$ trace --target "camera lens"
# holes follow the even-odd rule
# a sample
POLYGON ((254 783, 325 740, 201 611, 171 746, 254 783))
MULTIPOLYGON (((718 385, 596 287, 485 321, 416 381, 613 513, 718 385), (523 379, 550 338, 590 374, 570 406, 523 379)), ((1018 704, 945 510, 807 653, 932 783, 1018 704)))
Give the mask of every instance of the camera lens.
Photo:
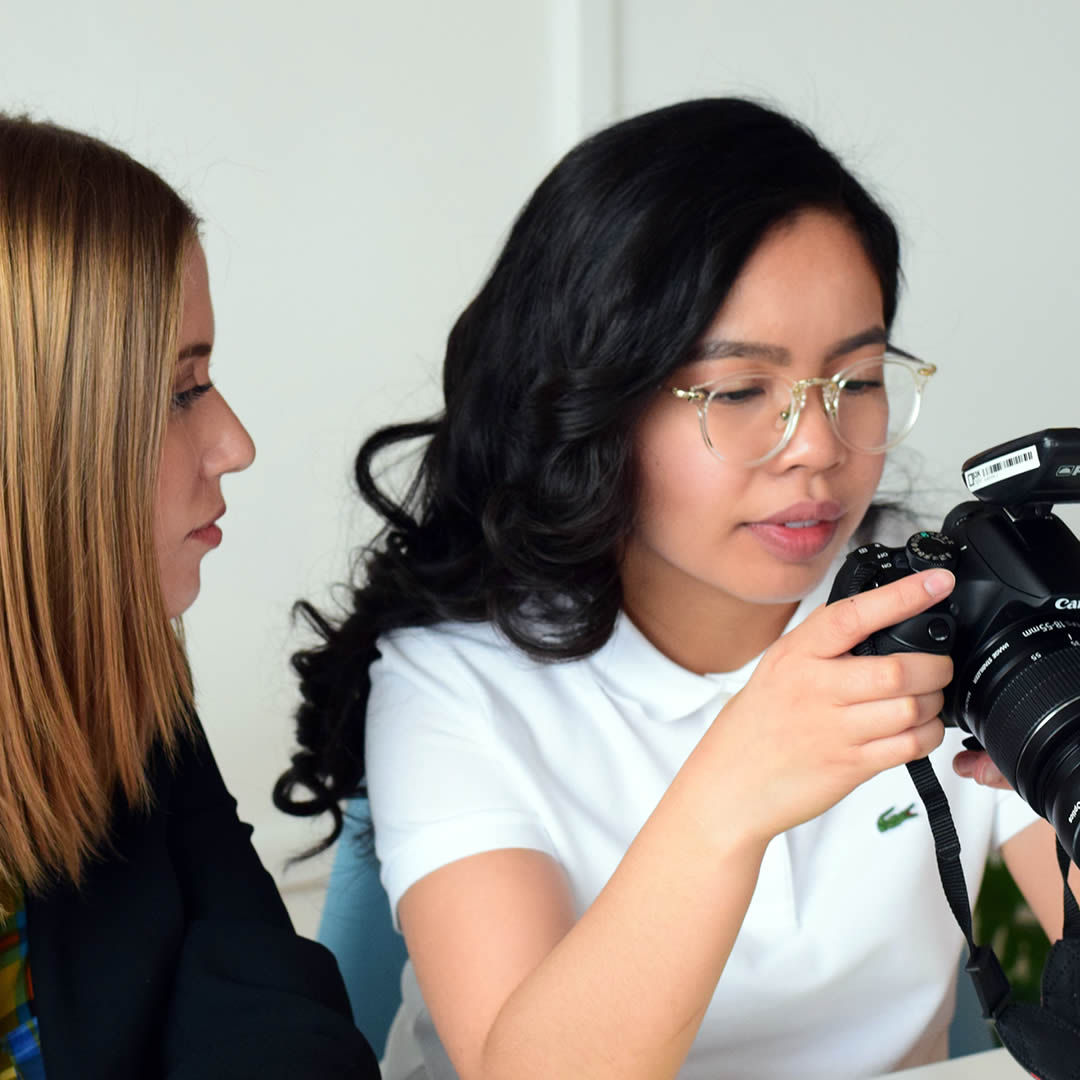
POLYGON ((1045 785, 1048 808, 1047 816, 1073 861, 1077 861, 1077 853, 1080 848, 1080 742, 1074 740, 1070 750, 1061 756, 1056 767, 1048 772, 1045 785))
POLYGON ((1080 717, 1080 621, 1035 615, 1015 622, 981 646, 971 660, 956 687, 962 725, 976 736, 1009 782, 1033 808, 1053 822, 1064 845, 1071 836, 1070 857, 1078 862, 1078 835, 1080 831, 1080 717))

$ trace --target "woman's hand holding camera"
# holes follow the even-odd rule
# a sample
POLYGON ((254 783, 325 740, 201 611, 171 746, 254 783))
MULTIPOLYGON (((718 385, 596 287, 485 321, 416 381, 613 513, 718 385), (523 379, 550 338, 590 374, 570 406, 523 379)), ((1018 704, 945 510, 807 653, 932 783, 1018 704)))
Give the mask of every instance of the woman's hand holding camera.
POLYGON ((718 796, 738 809, 736 815, 721 807, 725 819, 745 821, 750 837, 761 842, 822 813, 878 772, 926 755, 943 741, 944 727, 938 715, 943 705, 943 689, 953 676, 950 657, 911 652, 880 656, 853 656, 849 651, 873 632, 923 611, 949 593, 955 582, 950 572, 937 569, 919 573, 821 608, 767 649, 747 685, 723 708, 700 747, 728 764, 729 776, 718 796))
POLYGON ((985 786, 1011 791, 1011 786, 1004 776, 985 751, 970 751, 966 750, 957 754, 953 761, 954 772, 963 777, 968 777, 985 786))

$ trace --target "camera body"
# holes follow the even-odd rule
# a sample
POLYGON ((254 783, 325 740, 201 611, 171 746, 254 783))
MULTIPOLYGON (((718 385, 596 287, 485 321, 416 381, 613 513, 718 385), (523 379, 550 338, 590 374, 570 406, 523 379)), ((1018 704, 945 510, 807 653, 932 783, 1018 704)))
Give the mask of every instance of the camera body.
POLYGON ((1080 861, 1080 541, 1052 511, 1054 503, 1080 501, 1080 429, 1049 429, 996 446, 963 463, 964 480, 976 499, 954 507, 938 532, 919 531, 897 549, 870 542, 851 552, 835 578, 829 603, 871 589, 923 569, 943 567, 955 573, 956 585, 950 596, 925 612, 873 634, 853 650, 856 654, 885 654, 911 650, 952 655, 955 676, 946 688, 942 720, 973 735, 1024 800, 1050 821, 1073 861, 1080 861))

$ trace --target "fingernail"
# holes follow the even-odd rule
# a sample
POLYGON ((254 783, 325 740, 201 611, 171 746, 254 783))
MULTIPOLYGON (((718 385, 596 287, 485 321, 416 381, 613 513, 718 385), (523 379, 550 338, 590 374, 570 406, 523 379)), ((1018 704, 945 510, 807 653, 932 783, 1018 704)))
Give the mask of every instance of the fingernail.
POLYGON ((938 597, 945 595, 951 591, 955 582, 954 574, 944 569, 934 569, 922 573, 922 579, 924 587, 931 596, 938 597))
POLYGON ((971 760, 959 754, 953 761, 953 767, 956 774, 962 777, 971 777, 973 773, 973 764, 971 760))

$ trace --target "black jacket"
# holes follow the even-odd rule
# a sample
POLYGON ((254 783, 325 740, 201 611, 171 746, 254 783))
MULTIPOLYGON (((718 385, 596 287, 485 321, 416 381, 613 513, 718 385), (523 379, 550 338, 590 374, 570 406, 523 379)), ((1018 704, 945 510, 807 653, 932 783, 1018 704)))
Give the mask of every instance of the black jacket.
POLYGON ((185 742, 173 767, 157 752, 150 766, 155 800, 151 812, 136 812, 123 805, 115 811, 110 848, 90 866, 82 887, 63 885, 27 898, 29 956, 47 1080, 201 1080, 333 1078, 379 1078, 378 1067, 370 1047, 354 1026, 345 990, 335 959, 324 947, 296 935, 274 884, 250 844, 251 827, 241 824, 201 730, 185 742))

